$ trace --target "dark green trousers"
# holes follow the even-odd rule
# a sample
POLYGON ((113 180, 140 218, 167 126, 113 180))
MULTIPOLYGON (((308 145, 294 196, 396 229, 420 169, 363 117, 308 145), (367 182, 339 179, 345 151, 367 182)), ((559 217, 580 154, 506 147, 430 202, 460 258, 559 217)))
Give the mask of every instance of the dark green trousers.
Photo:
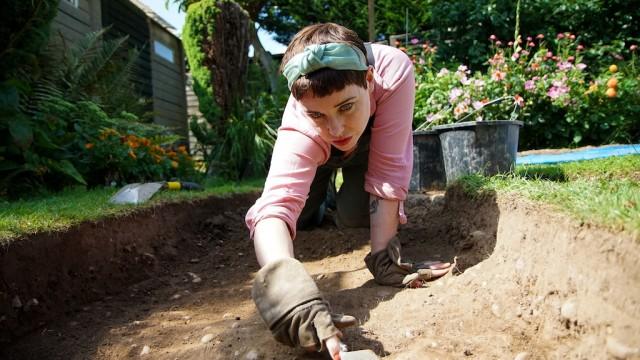
POLYGON ((368 166, 371 119, 369 125, 361 137, 356 148, 352 153, 345 157, 343 152, 332 147, 332 152, 329 160, 318 168, 310 188, 309 196, 298 220, 297 227, 301 230, 312 228, 320 224, 327 208, 335 208, 335 221, 337 226, 342 228, 349 227, 369 227, 369 194, 364 189, 364 179, 368 166), (342 169, 343 183, 337 193, 335 187, 335 175, 338 169, 342 169))

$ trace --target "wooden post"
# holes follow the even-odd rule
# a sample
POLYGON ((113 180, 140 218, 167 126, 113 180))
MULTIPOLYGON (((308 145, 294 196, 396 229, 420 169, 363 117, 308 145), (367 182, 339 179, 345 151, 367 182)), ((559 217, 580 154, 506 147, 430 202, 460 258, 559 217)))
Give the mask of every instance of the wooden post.
POLYGON ((374 43, 375 39, 375 23, 374 4, 374 0, 368 0, 368 27, 369 41, 374 43))

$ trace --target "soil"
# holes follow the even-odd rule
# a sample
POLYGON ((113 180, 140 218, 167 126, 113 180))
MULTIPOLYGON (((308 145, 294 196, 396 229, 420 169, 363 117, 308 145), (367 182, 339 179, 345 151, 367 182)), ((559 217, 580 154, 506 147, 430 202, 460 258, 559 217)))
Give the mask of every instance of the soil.
MULTIPOLYGON (((399 232, 405 256, 416 259, 458 260, 455 272, 420 289, 399 289, 376 285, 362 261, 368 251, 368 229, 339 230, 328 222, 316 230, 300 231, 294 245, 297 256, 316 280, 335 311, 357 316, 359 325, 345 330, 344 341, 352 350, 371 349, 385 359, 582 359, 639 358, 636 347, 640 346, 640 241, 627 234, 610 232, 580 223, 517 197, 489 195, 479 199, 470 199, 455 188, 444 194, 435 193, 411 195, 405 206, 410 221, 399 232)), ((128 216, 82 225, 65 233, 43 234, 16 242, 13 248, 1 249, 0 318, 0 359, 328 359, 328 355, 289 348, 275 342, 257 313, 250 296, 252 280, 258 267, 242 218, 258 194, 164 206, 128 216)))

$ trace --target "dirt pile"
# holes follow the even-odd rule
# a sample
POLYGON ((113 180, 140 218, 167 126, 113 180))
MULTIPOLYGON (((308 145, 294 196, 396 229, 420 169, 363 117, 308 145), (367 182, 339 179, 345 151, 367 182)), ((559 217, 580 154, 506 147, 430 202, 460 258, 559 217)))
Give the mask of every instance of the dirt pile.
MULTIPOLYGON (((361 325, 345 332, 345 342, 353 349, 368 348, 389 359, 518 359, 638 357, 635 347, 640 346, 637 335, 640 329, 640 247, 638 240, 581 225, 543 207, 513 197, 489 195, 474 201, 455 189, 445 195, 413 195, 406 204, 410 222, 399 231, 406 257, 417 259, 459 259, 456 273, 421 289, 396 289, 375 285, 362 260, 368 251, 368 229, 339 230, 328 223, 319 229, 300 233, 295 245, 297 255, 325 293, 335 311, 356 315, 361 325)), ((116 359, 131 358, 174 359, 324 359, 324 354, 308 354, 276 344, 256 313, 250 297, 251 281, 258 268, 242 219, 251 202, 245 201, 225 210, 209 207, 204 218, 195 217, 189 227, 171 234, 185 236, 172 257, 163 256, 151 246, 150 254, 159 259, 151 277, 77 308, 0 351, 0 357, 10 359, 116 359)))

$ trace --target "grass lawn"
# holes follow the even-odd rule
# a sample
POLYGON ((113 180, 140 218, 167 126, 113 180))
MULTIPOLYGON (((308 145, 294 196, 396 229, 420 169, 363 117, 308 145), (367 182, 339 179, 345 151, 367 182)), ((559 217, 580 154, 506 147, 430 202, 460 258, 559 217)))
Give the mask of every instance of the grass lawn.
POLYGON ((476 196, 488 191, 517 193, 533 200, 550 204, 560 211, 569 214, 578 220, 607 228, 616 231, 626 231, 637 237, 640 233, 640 154, 593 160, 558 164, 517 166, 515 174, 491 177, 471 176, 465 177, 461 181, 468 194, 476 196))
MULTIPOLYGON (((466 191, 473 196, 479 196, 488 191, 516 193, 536 201, 547 203, 583 222, 592 223, 616 231, 625 231, 636 235, 640 234, 640 154, 561 164, 519 166, 514 174, 490 177, 468 176, 460 180, 466 191)), ((149 207, 165 202, 183 201, 215 195, 259 191, 264 183, 264 178, 238 183, 209 183, 202 192, 174 191, 161 191, 144 205, 112 205, 107 200, 119 189, 115 188, 104 188, 87 191, 83 188, 74 188, 49 196, 11 202, 0 201, 0 244, 18 236, 44 231, 62 230, 87 220, 94 220, 110 215, 130 213, 141 207, 149 207)))
POLYGON ((0 200, 0 245, 15 237, 43 231, 56 230, 62 230, 84 221, 94 220, 110 215, 130 213, 142 207, 148 207, 167 202, 181 201, 217 195, 255 191, 259 191, 264 183, 264 178, 238 183, 230 183, 212 182, 206 185, 204 191, 159 191, 146 203, 139 205, 116 205, 108 202, 109 198, 117 192, 118 188, 103 188, 88 190, 82 187, 71 188, 61 192, 44 197, 8 202, 0 200))

